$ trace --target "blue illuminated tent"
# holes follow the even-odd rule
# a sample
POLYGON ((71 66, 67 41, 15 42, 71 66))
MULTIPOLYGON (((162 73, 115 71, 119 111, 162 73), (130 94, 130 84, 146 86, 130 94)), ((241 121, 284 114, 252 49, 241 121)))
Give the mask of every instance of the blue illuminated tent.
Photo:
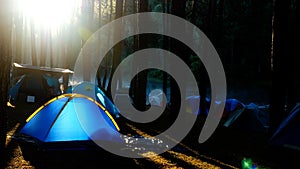
POLYGON ((96 85, 88 82, 81 82, 78 84, 68 88, 66 92, 70 94, 74 92, 77 93, 79 93, 95 98, 96 101, 104 106, 114 117, 115 118, 119 118, 120 116, 120 112, 119 110, 103 91, 96 85))
POLYGON ((53 145, 63 149, 66 148, 78 148, 87 147, 92 143, 91 138, 93 134, 93 140, 107 141, 117 143, 122 141, 120 135, 118 126, 111 115, 106 109, 105 107, 87 96, 79 94, 63 94, 49 101, 34 112, 26 121, 27 122, 15 138, 27 142, 33 142, 39 146, 46 149, 53 145))
MULTIPOLYGON (((200 114, 200 108, 195 105, 200 104, 200 101, 201 96, 197 96, 193 95, 195 96, 190 96, 186 98, 185 102, 186 106, 186 111, 190 113, 192 113, 198 115, 200 114)), ((225 117, 229 114, 233 112, 237 109, 244 107, 244 106, 241 102, 236 99, 230 98, 231 99, 226 99, 225 104, 223 115, 223 117, 225 117)), ((206 97, 205 99, 206 109, 205 115, 207 115, 209 111, 209 108, 211 100, 210 99, 206 97)), ((215 104, 220 104, 221 102, 216 101, 215 104)), ((198 105, 200 106, 202 105, 198 105)))
MULTIPOLYGON (((195 106, 200 104, 200 98, 202 97, 194 95, 192 96, 188 96, 185 101, 186 108, 186 112, 191 113, 196 115, 200 115, 200 110, 199 106, 195 106)), ((209 98, 205 98, 206 102, 206 110, 205 115, 209 114, 208 113, 208 109, 209 111, 208 107, 210 103, 210 99, 209 98)))

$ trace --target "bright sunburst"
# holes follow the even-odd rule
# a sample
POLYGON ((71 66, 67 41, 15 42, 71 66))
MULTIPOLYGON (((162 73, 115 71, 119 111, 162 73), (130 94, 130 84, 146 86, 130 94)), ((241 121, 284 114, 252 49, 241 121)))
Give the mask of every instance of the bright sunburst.
POLYGON ((63 24, 70 22, 70 20, 78 6, 78 0, 17 0, 17 5, 20 10, 23 11, 24 16, 28 17, 34 22, 37 27, 47 27, 52 29, 56 29, 57 28, 63 24))

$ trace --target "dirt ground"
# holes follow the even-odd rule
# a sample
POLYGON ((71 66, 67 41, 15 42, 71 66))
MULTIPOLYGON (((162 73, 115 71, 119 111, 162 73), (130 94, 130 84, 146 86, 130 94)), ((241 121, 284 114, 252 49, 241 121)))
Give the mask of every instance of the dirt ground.
MULTIPOLYGON (((242 162, 246 160, 251 160, 253 164, 252 168, 271 168, 277 169, 294 168, 297 163, 296 157, 300 157, 300 153, 288 150, 271 147, 268 144, 268 135, 265 133, 252 133, 221 127, 220 126, 209 140, 202 144, 197 143, 200 130, 204 119, 199 117, 194 127, 187 137, 183 140, 175 147, 165 153, 147 158, 130 159, 116 156, 111 154, 94 152, 53 152, 29 154, 30 160, 24 159, 23 149, 15 140, 11 139, 16 132, 24 125, 26 118, 38 107, 33 105, 20 105, 15 108, 10 108, 8 117, 9 121, 8 125, 7 144, 6 169, 20 169, 47 168, 51 169, 58 168, 132 168, 223 168, 242 168, 242 162)), ((122 126, 127 134, 136 135, 157 135, 162 129, 161 124, 166 124, 164 120, 145 125, 127 122, 123 122, 122 126)))

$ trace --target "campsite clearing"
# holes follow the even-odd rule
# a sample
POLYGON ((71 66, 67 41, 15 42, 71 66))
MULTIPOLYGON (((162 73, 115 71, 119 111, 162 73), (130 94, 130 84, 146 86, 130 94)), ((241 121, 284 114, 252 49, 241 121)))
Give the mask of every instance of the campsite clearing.
MULTIPOLYGON (((114 155, 108 156, 93 156, 93 158, 85 158, 91 157, 91 153, 79 153, 74 152, 70 153, 62 152, 58 154, 45 154, 32 161, 24 160, 19 144, 10 138, 16 132, 24 125, 24 121, 33 111, 32 107, 25 106, 19 108, 17 107, 9 112, 9 131, 7 141, 7 169, 14 168, 40 168, 70 168, 79 167, 98 168, 103 165, 103 161, 107 162, 111 167, 136 168, 212 168, 241 168, 242 162, 247 159, 251 159, 254 164, 262 168, 268 168, 272 169, 281 168, 290 168, 296 164, 295 159, 287 157, 298 157, 299 153, 291 151, 272 149, 266 146, 268 139, 267 135, 260 133, 243 132, 236 130, 220 126, 212 137, 205 144, 199 144, 195 135, 199 135, 199 126, 203 119, 198 120, 190 134, 179 144, 170 151, 150 158, 132 159, 122 158, 114 155)), ((156 126, 144 126, 133 123, 127 123, 126 131, 132 135, 155 135, 160 132, 156 126)))

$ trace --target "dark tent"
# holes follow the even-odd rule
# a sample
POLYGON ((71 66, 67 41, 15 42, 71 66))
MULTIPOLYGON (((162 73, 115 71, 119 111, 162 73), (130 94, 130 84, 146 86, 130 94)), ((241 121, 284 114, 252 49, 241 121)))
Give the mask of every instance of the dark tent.
POLYGON ((92 99, 86 96, 79 94, 63 94, 49 101, 34 112, 26 121, 27 122, 21 130, 13 137, 22 143, 32 143, 40 149, 76 149, 89 148, 92 142, 91 137, 92 135, 93 140, 108 141, 117 143, 122 141, 119 132, 120 129, 109 112, 105 108, 105 107, 92 99), (86 122, 84 128, 82 125, 83 120, 86 122))
POLYGON ((8 97, 11 104, 25 103, 29 103, 44 102, 48 99, 54 96, 60 95, 62 92, 60 87, 59 78, 62 76, 67 75, 73 73, 73 72, 67 69, 56 68, 42 67, 27 65, 23 65, 14 63, 12 68, 11 87, 9 90, 8 97))
POLYGON ((9 99, 11 103, 22 102, 30 102, 34 103, 35 102, 42 101, 48 95, 47 91, 49 87, 47 83, 47 81, 42 75, 38 74, 30 73, 32 74, 28 74, 21 76, 14 86, 10 88, 9 93, 9 99))
POLYGON ((300 103, 298 103, 292 110, 288 116, 280 125, 273 135, 270 140, 270 144, 276 146, 278 146, 290 148, 297 150, 300 150, 300 103))
POLYGON ((244 131, 259 132, 267 132, 268 130, 269 114, 267 110, 268 106, 260 106, 253 103, 248 104, 250 105, 242 105, 244 106, 238 108, 231 112, 226 114, 226 119, 223 125, 226 127, 244 131))

